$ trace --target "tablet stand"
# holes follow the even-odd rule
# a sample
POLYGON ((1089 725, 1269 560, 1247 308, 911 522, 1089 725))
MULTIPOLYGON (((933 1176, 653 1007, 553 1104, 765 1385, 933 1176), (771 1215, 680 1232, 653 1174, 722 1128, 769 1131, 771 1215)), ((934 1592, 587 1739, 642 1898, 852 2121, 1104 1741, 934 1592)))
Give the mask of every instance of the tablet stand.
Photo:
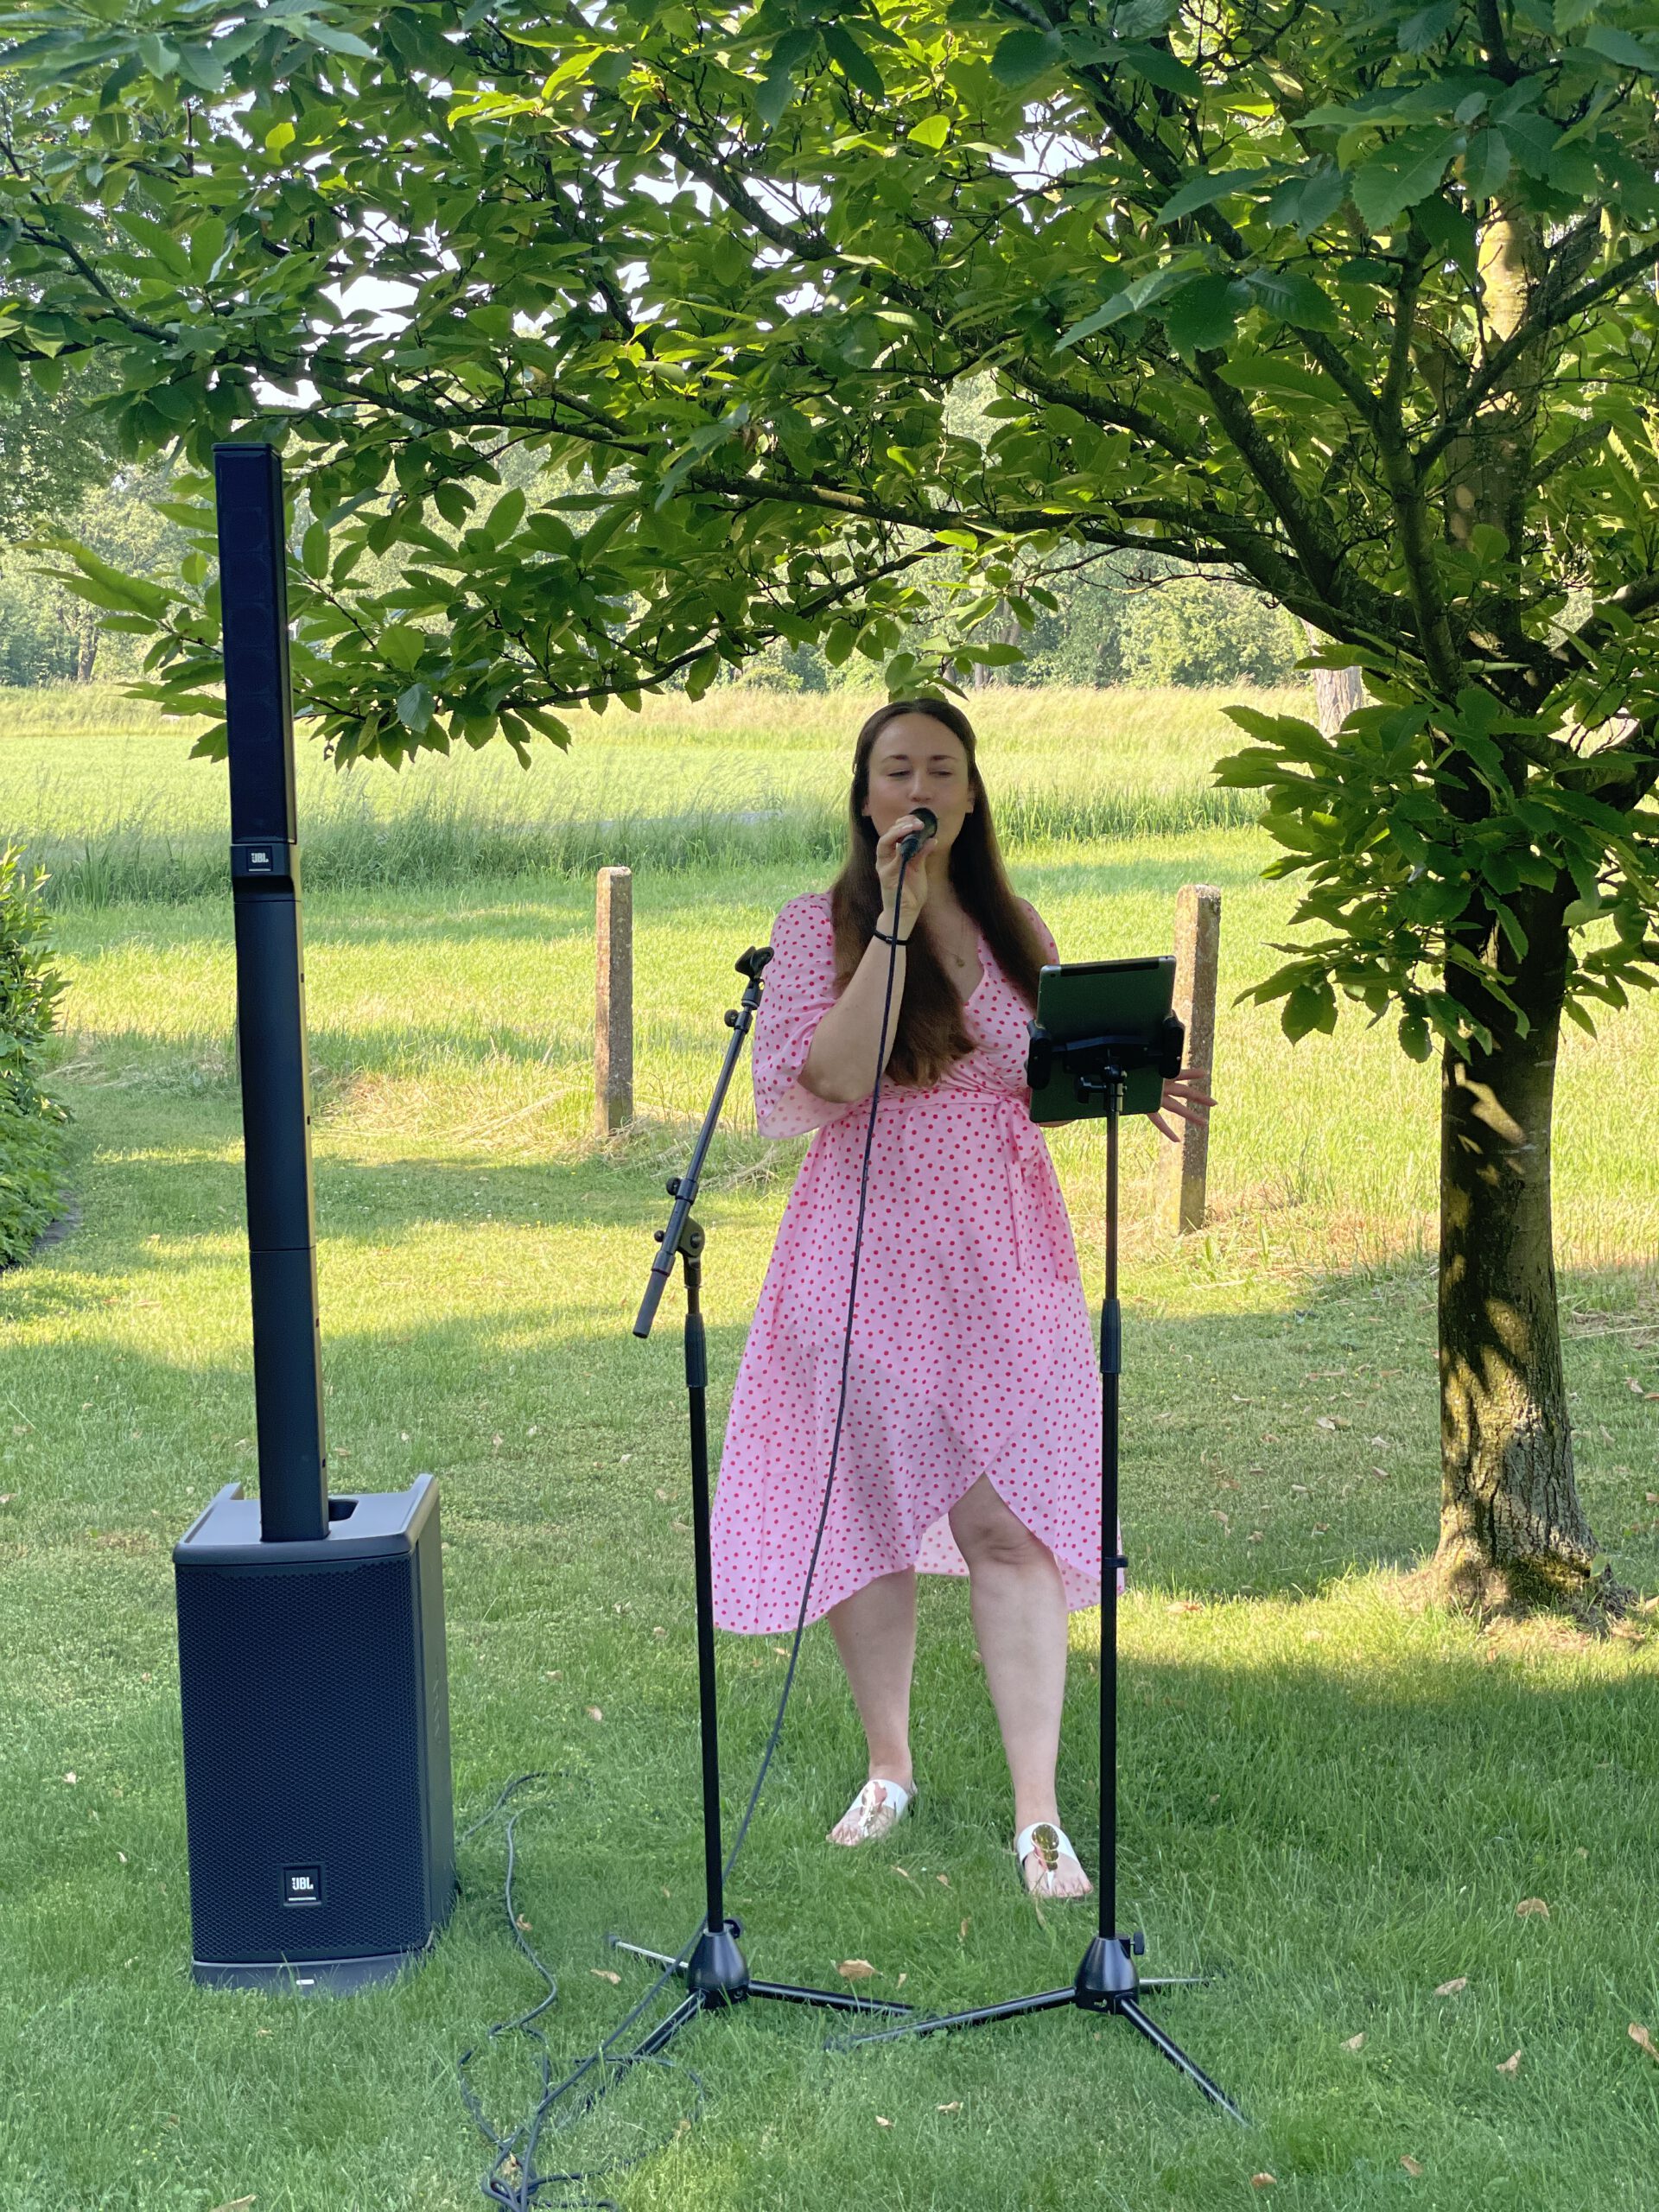
POLYGON ((835 2039, 830 2048, 842 2050, 1001 2020, 1070 2005, 1122 2018, 1132 2025, 1219 2107, 1243 2123, 1240 2108, 1142 2009, 1138 2000, 1141 1990, 1202 1983, 1203 1975, 1141 1979, 1135 1962, 1146 1948, 1142 1933, 1122 1934, 1116 1929, 1116 1572, 1127 1563, 1120 1554, 1104 1554, 1105 1533, 1118 1527, 1119 1388, 1122 1368, 1117 1259, 1120 1116, 1128 1074, 1153 1065, 1166 1077, 1179 1072, 1185 1033, 1173 1014, 1141 1034, 1058 1039, 1033 1023, 1027 1078, 1038 1089, 1057 1069, 1072 1075, 1079 1111, 1091 1111, 1094 1100, 1103 1100, 1107 1134, 1105 1288, 1101 1319, 1100 1362, 1103 1381, 1100 1731, 1100 1864, 1098 1926, 1071 1986, 944 2016, 918 2018, 894 2026, 835 2039))

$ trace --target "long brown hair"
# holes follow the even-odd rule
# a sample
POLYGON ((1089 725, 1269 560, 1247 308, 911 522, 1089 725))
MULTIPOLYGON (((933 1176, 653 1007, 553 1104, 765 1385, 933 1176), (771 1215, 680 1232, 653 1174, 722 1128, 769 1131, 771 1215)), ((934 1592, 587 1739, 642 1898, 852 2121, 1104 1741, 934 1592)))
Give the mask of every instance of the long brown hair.
MULTIPOLYGON (((957 898, 982 930, 1001 969, 1031 1007, 1035 1007, 1039 970, 1047 956, 1008 881, 977 763, 976 734, 966 715, 949 702, 931 698, 887 702, 868 717, 856 740, 849 802, 849 847, 847 859, 831 889, 838 986, 844 986, 861 961, 881 913, 881 891, 874 861, 878 831, 863 809, 868 795, 870 755, 876 740, 890 721, 906 714, 925 715, 951 732, 963 746, 975 806, 966 816, 950 853, 949 874, 957 898)), ((893 1081, 925 1088, 939 1080, 954 1063, 972 1051, 976 1041, 965 1025, 962 999, 947 975, 927 929, 925 908, 912 939, 888 1073, 893 1081)))

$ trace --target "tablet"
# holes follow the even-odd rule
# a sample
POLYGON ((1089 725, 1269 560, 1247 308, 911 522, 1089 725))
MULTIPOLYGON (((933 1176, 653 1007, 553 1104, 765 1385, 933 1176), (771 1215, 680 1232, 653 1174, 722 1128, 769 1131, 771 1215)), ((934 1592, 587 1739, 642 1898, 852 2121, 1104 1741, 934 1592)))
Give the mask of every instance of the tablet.
MULTIPOLYGON (((1034 1028, 1056 1044, 1108 1035, 1142 1041, 1153 1051, 1171 1014, 1176 963, 1173 955, 1046 965, 1040 969, 1034 1028)), ((1077 1096, 1076 1079, 1055 1056, 1045 1080, 1032 1083, 1031 1118, 1041 1125, 1105 1115, 1104 1091, 1077 1096)), ((1121 1110, 1124 1114, 1150 1114, 1160 1105, 1165 1077, 1157 1064, 1134 1067, 1128 1074, 1121 1110)), ((1027 1076, 1043 1073, 1039 1054, 1028 1058, 1027 1076)))

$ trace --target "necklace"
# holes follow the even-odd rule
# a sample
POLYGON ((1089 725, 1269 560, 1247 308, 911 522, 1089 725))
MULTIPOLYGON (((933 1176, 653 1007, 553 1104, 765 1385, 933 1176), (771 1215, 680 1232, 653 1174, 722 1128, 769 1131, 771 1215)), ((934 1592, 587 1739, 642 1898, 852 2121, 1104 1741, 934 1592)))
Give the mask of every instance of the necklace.
POLYGON ((965 971, 972 966, 977 949, 977 935, 976 931, 969 950, 963 952, 946 945, 941 947, 951 965, 959 972, 965 971))

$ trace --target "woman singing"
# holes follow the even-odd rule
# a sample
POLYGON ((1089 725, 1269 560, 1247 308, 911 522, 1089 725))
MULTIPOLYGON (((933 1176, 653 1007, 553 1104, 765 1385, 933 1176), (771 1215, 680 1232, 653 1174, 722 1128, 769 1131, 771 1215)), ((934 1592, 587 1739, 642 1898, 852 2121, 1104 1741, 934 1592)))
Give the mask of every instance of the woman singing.
MULTIPOLYGON (((1042 1134, 1029 1120, 1024 1062, 1039 966, 1058 957, 1048 929, 1007 882, 967 718, 952 705, 931 701, 884 705, 861 728, 852 767, 849 856, 830 892, 796 897, 779 914, 753 1045, 758 1127, 771 1138, 816 1132, 785 1211, 734 1392, 711 1526, 718 1625, 747 1634, 792 1630, 799 1613, 835 1433, 862 1155, 890 958, 897 962, 871 1162, 842 1440, 807 1618, 828 1615, 868 1742, 868 1778, 829 1838, 849 1847, 885 1837, 916 1798, 908 1734, 918 1572, 969 1575, 971 1618, 1014 1781, 1015 1849, 1027 1889, 1046 1897, 1083 1897, 1093 1888, 1057 1815, 1056 1766, 1067 1655, 1067 1613, 1099 1603, 1101 1387, 1090 1320, 1064 1201, 1042 1134), (938 817, 938 833, 906 869, 899 905, 899 847, 924 804, 938 817)), ((1210 1105, 1205 1071, 1189 1069, 1165 1086, 1164 1110, 1201 1123, 1210 1105)))

